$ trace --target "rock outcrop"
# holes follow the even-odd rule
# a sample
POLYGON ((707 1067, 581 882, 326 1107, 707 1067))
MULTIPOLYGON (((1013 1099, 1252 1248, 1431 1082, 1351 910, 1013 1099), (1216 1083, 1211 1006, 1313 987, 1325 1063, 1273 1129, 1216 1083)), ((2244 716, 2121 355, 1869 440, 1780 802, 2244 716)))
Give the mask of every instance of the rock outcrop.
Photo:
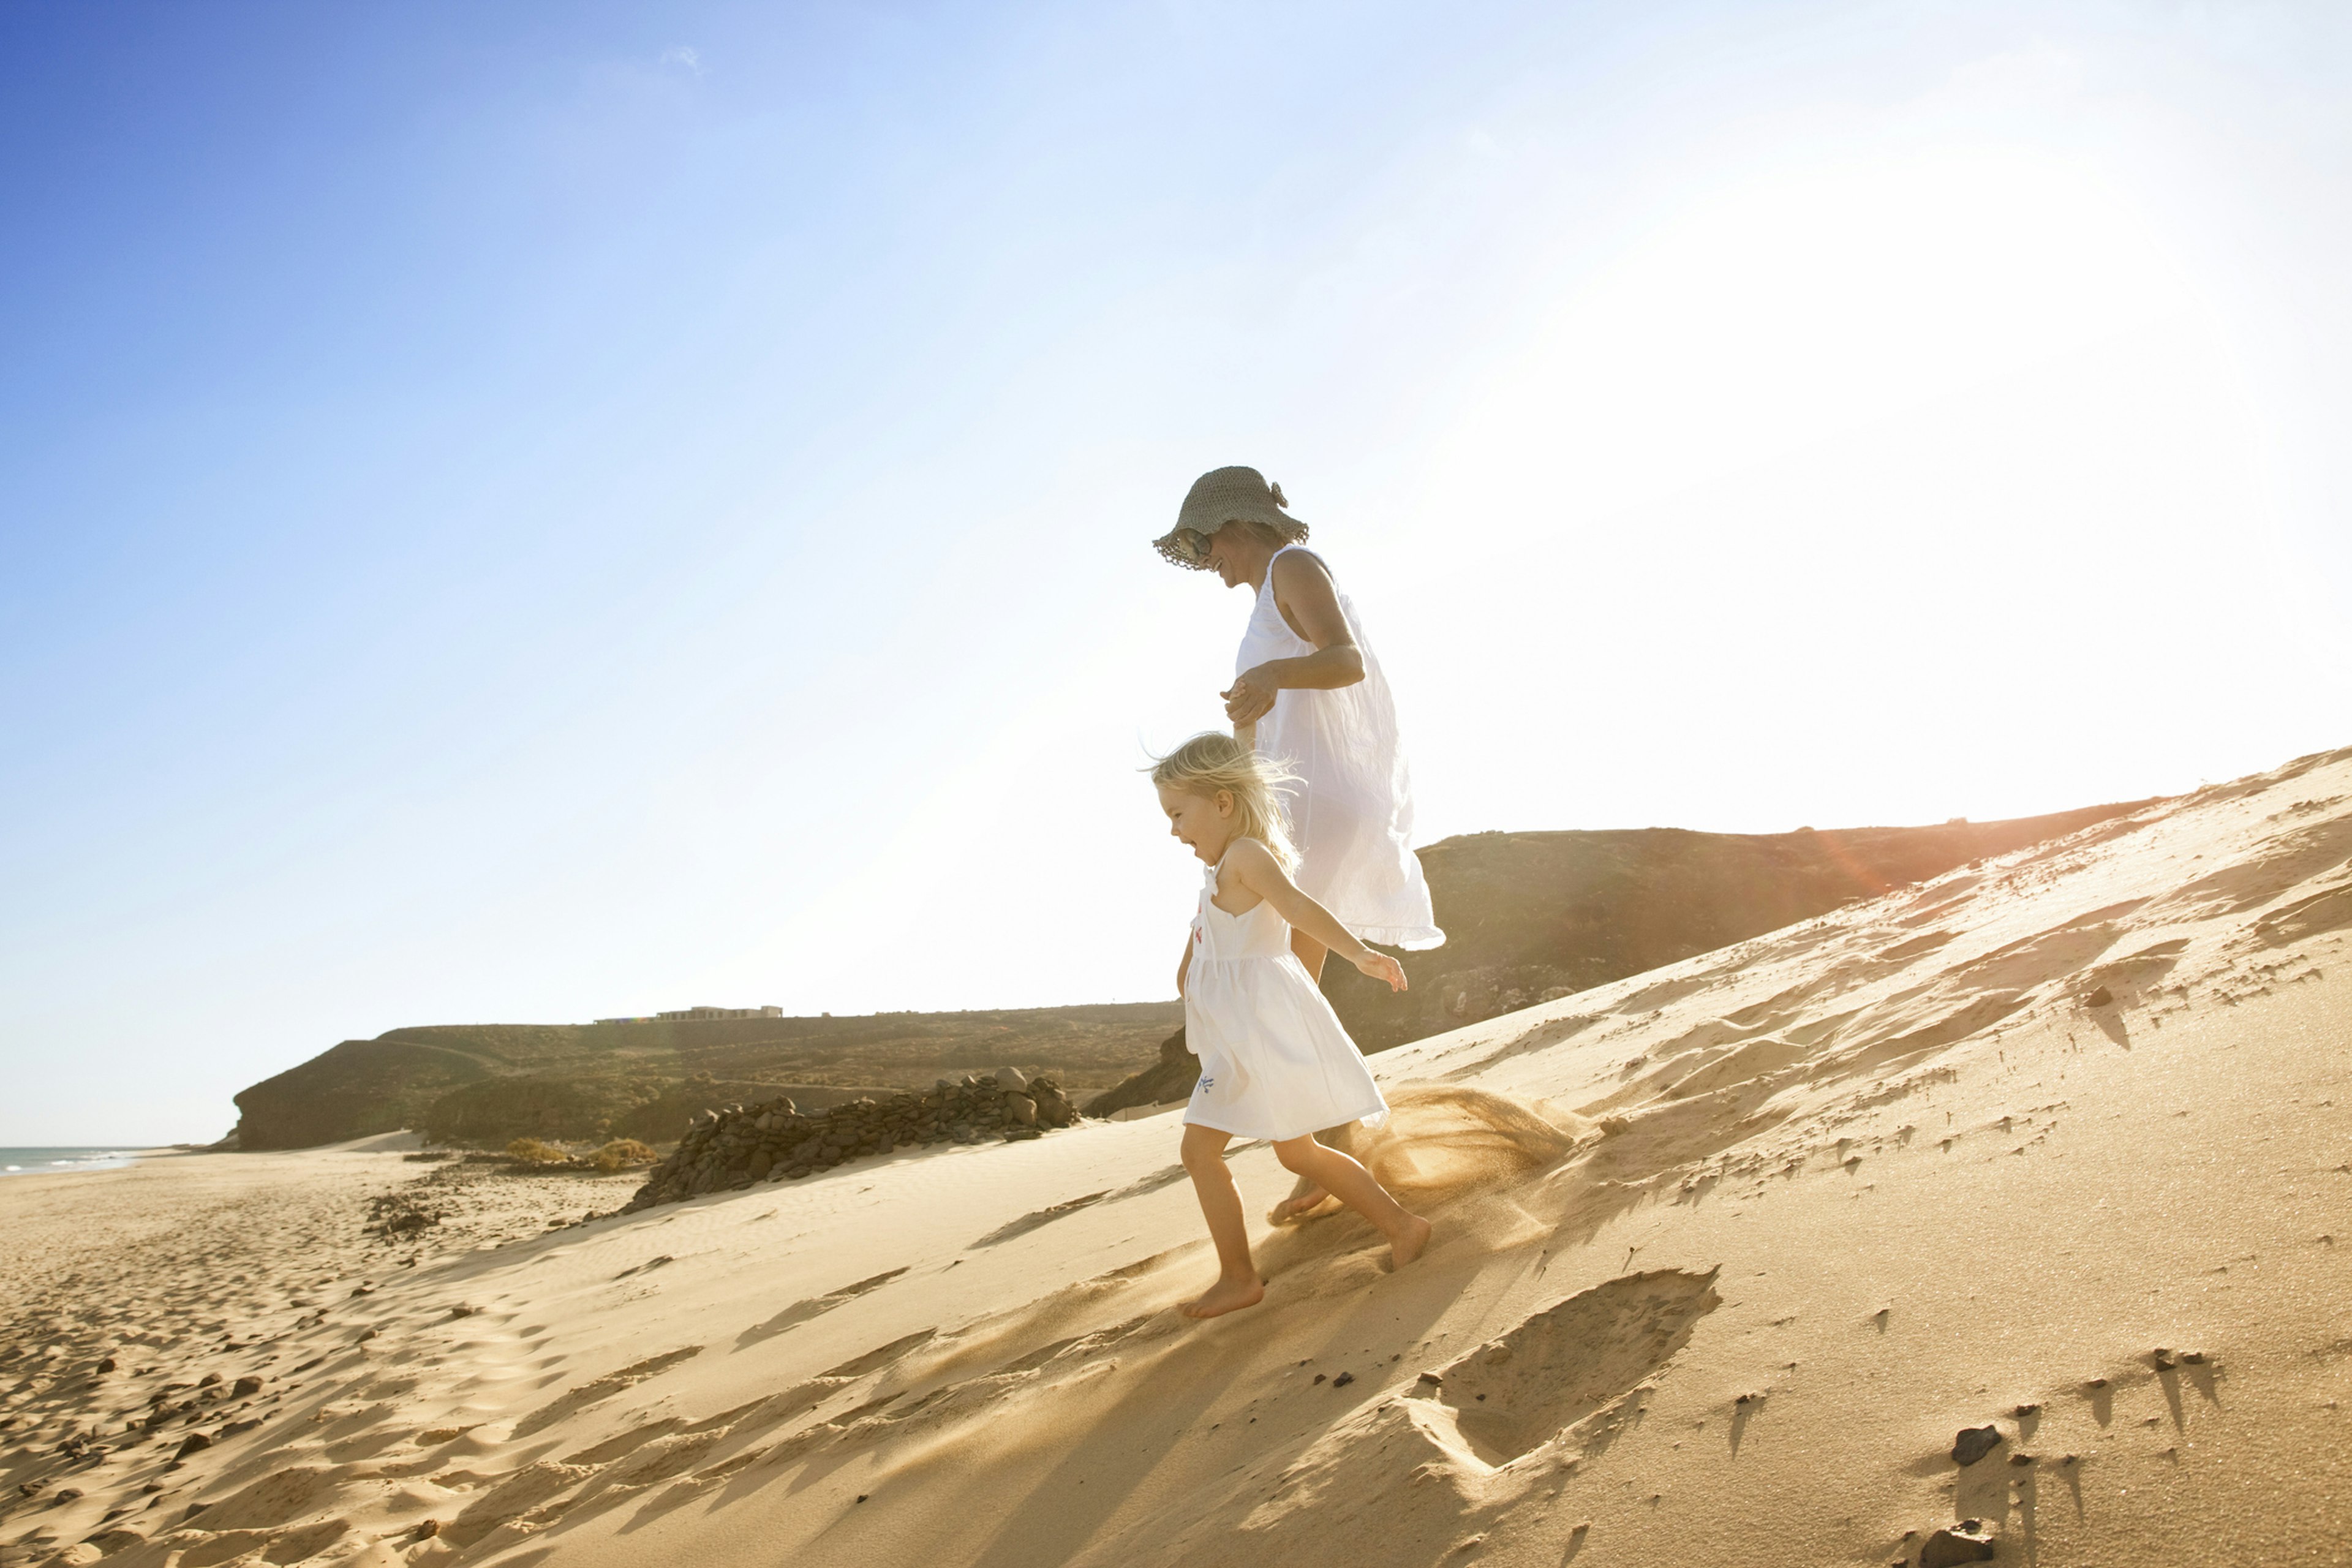
POLYGON ((1052 1075, 1026 1079, 1015 1069, 1001 1068, 994 1074, 939 1080, 931 1090, 850 1101, 817 1115, 803 1115, 787 1096, 749 1106, 734 1105, 696 1117, 673 1153, 656 1167, 623 1212, 631 1212, 712 1192, 803 1177, 861 1157, 920 1145, 1034 1139, 1047 1130, 1071 1126, 1081 1118, 1052 1075))
POLYGON ((1201 1071, 1199 1058, 1188 1048, 1185 1031, 1181 1027, 1160 1046, 1159 1061, 1085 1103, 1085 1115, 1104 1118, 1126 1109, 1169 1104, 1190 1098, 1201 1071))

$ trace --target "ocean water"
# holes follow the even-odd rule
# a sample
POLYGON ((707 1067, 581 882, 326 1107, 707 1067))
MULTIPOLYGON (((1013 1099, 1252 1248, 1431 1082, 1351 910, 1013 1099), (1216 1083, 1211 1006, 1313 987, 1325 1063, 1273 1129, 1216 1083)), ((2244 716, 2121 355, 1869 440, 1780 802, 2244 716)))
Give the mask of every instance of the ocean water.
POLYGON ((136 1152, 121 1149, 80 1147, 0 1148, 0 1177, 37 1173, 54 1173, 116 1168, 132 1163, 136 1152))

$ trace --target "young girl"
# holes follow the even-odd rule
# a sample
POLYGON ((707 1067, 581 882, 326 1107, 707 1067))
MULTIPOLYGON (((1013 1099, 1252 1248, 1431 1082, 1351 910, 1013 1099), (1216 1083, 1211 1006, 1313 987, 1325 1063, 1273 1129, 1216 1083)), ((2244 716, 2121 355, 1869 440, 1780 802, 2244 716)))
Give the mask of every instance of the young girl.
POLYGON ((1291 948, 1294 926, 1371 976, 1402 991, 1407 982, 1396 959, 1364 947, 1326 909, 1296 888, 1286 871, 1295 858, 1275 798, 1284 774, 1228 734, 1200 734, 1159 761, 1150 773, 1174 836, 1210 868, 1177 977, 1186 1003, 1187 1041, 1202 1062, 1189 1110, 1181 1151, 1219 1256, 1217 1283, 1182 1310, 1203 1319, 1257 1304, 1265 1291, 1252 1260, 1239 1194, 1222 1155, 1231 1135, 1268 1139, 1283 1164, 1360 1212, 1388 1237, 1395 1266, 1410 1264, 1428 1243, 1430 1223, 1409 1213, 1355 1160, 1314 1140, 1315 1131, 1361 1119, 1376 1126, 1387 1117, 1387 1106, 1360 1054, 1291 948))

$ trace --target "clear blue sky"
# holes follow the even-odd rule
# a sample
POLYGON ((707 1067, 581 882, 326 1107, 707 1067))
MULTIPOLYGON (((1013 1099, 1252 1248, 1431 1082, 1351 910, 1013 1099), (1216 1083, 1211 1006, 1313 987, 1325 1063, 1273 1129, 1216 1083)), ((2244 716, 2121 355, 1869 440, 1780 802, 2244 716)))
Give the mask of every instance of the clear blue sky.
POLYGON ((1675 825, 1737 830, 2003 816, 2189 787, 2351 740, 2352 34, 2336 5, 1638 4, 1582 5, 18 5, 0 11, 0 1144, 217 1137, 234 1089, 343 1039, 408 1023, 570 1020, 705 1002, 842 1012, 1164 997, 1196 870, 1156 826, 1143 753, 1211 724, 1246 605, 1148 551, 1197 471, 1250 461, 1281 481, 1364 614, 1404 706, 1427 838, 1483 828, 1675 825))

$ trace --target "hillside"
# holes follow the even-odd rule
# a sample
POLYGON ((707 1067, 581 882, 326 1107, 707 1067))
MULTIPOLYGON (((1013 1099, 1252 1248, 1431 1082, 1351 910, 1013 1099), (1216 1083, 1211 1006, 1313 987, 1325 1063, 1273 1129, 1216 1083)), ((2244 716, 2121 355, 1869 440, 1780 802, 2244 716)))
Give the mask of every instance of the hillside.
MULTIPOLYGON (((1175 1002, 990 1012, 632 1022, 573 1026, 445 1026, 394 1029, 372 1040, 351 1040, 238 1094, 240 1148, 297 1148, 411 1127, 442 1142, 496 1147, 519 1135, 572 1140, 624 1135, 667 1142, 701 1108, 791 1094, 815 1110, 861 1091, 881 1094, 1003 1065, 1055 1073, 1079 1098, 1110 1090, 1112 1103, 1145 1103, 1190 1091, 1180 1047, 1144 1086, 1112 1088, 1157 1060, 1182 1013, 1175 1002)), ((1664 829, 1476 834, 1444 840, 1421 852, 1447 945, 1405 957, 1413 989, 1394 996, 1343 964, 1328 966, 1324 988, 1360 1046, 1373 1052, 1664 964, 2137 809, 2136 802, 2010 821, 1742 835, 1664 829)))
POLYGON ((1446 944, 1403 957, 1412 989, 1398 995, 1344 964, 1327 964, 1323 988, 1362 1049, 1373 1052, 1673 963, 1937 876, 1967 863, 2057 837, 2152 804, 2142 800, 2016 819, 1913 827, 1805 828, 1778 835, 1738 835, 1666 828, 1594 831, 1490 832, 1448 838, 1420 852, 1446 944))
POLYGON ((1083 1090, 1108 1085, 1150 1056, 1181 1017, 1172 1002, 983 1012, 551 1025, 440 1026, 394 1029, 371 1040, 350 1040, 237 1094, 239 1147, 249 1150, 304 1147, 408 1127, 467 1142, 496 1144, 522 1134, 570 1138, 627 1135, 670 1140, 695 1109, 732 1100, 792 1092, 822 1106, 836 1091, 905 1086, 1005 1065, 1054 1071, 1083 1090), (660 1131, 643 1121, 646 1108, 659 1109, 660 1131))

